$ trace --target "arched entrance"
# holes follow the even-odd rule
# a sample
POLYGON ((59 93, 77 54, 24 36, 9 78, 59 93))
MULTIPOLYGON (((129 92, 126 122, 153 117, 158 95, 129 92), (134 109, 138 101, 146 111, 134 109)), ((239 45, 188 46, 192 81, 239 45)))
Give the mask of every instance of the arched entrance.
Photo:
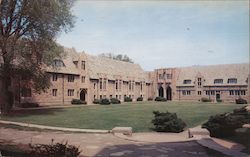
POLYGON ((164 97, 164 91, 163 87, 159 87, 158 91, 159 95, 159 97, 164 97))
POLYGON ((170 86, 168 86, 166 92, 167 98, 166 96, 167 100, 172 100, 172 90, 170 86))
POLYGON ((80 100, 85 101, 86 101, 86 97, 87 91, 88 90, 84 89, 82 91, 81 89, 80 96, 80 100))

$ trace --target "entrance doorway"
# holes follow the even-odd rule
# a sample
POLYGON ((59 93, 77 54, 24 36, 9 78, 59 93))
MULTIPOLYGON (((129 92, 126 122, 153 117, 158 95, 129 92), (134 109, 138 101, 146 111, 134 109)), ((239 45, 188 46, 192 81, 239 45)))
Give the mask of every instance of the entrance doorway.
POLYGON ((82 89, 80 93, 80 100, 85 101, 86 101, 86 97, 87 91, 86 89, 82 89))
POLYGON ((164 91, 163 87, 159 87, 159 92, 158 90, 159 96, 160 97, 164 97, 164 91))
POLYGON ((166 92, 167 98, 166 96, 167 100, 172 100, 172 90, 170 86, 168 86, 166 92))
POLYGON ((216 99, 217 101, 220 100, 220 94, 216 94, 216 99))

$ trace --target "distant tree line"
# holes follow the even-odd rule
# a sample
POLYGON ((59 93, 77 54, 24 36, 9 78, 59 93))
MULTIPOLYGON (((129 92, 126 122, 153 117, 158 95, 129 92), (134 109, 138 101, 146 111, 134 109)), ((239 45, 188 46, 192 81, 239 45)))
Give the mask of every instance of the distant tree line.
POLYGON ((99 56, 108 58, 121 61, 132 63, 134 63, 133 60, 126 55, 120 54, 116 55, 112 53, 103 53, 99 55, 99 56))

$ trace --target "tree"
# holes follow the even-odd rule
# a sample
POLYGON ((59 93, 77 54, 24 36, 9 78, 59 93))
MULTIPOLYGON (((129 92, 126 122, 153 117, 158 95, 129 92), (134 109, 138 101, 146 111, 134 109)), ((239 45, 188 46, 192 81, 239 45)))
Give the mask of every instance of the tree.
POLYGON ((110 53, 103 53, 98 56, 109 58, 112 59, 126 62, 133 63, 133 60, 126 55, 119 54, 117 55, 110 53))
POLYGON ((2 113, 7 113, 10 109, 11 103, 8 101, 11 96, 11 92, 9 90, 10 81, 22 77, 26 78, 34 90, 38 92, 46 90, 49 86, 49 82, 44 67, 51 65, 54 58, 62 56, 62 47, 55 43, 55 38, 63 31, 68 32, 73 26, 73 20, 74 18, 70 10, 73 4, 74 0, 2 0, 0 7, 0 64, 1 62, 0 74, 3 86, 1 90, 1 109, 2 113))

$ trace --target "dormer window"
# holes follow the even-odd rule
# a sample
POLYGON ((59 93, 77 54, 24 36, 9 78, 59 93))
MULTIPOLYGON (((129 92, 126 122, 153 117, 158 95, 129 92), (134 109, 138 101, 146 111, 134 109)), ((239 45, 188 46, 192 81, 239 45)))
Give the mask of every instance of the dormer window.
POLYGON ((73 61, 74 65, 75 63, 76 68, 78 68, 78 61, 73 61))
POLYGON ((237 78, 229 78, 227 82, 229 84, 236 84, 237 82, 237 78))
POLYGON ((223 79, 214 79, 214 84, 223 84, 223 79))
POLYGON ((52 64, 53 66, 58 67, 65 67, 65 65, 62 60, 56 59, 55 59, 52 64))
POLYGON ((191 84, 191 80, 185 80, 184 79, 183 84, 191 84))

